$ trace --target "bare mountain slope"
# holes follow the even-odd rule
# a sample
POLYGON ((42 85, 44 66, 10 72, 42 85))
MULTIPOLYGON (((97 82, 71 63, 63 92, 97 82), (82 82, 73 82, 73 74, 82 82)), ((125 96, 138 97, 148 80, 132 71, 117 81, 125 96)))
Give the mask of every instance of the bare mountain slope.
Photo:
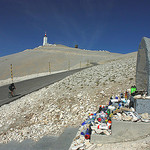
MULTIPOLYGON (((0 76, 4 75, 2 68, 8 75, 7 70, 8 66, 13 63, 15 74, 19 76, 26 74, 29 74, 47 71, 48 69, 48 61, 51 60, 53 68, 63 70, 65 66, 64 64, 68 65, 66 61, 70 60, 72 67, 79 66, 79 60, 85 63, 88 59, 95 62, 97 62, 101 65, 91 67, 74 74, 58 82, 23 97, 9 104, 0 107, 0 143, 7 143, 13 140, 20 142, 26 139, 32 139, 37 141, 46 135, 60 135, 66 126, 79 127, 81 124, 87 117, 89 113, 97 111, 100 104, 107 104, 111 95, 118 95, 135 84, 136 60, 137 56, 136 52, 123 55, 124 54, 115 54, 107 52, 99 52, 87 51, 66 47, 61 45, 51 46, 39 47, 32 50, 27 50, 23 52, 16 54, 0 58, 0 76)), ((136 141, 128 142, 128 148, 133 148, 142 150, 144 144, 144 149, 149 148, 150 139, 148 138, 136 141)), ((116 148, 115 148, 116 144, 106 144, 98 147, 94 150, 103 149, 110 149, 112 146, 114 149, 124 149, 127 143, 118 143, 116 148)))
POLYGON ((37 73, 48 72, 49 70, 49 61, 51 64, 51 71, 67 70, 69 62, 70 62, 70 66, 72 69, 75 68, 79 68, 80 66, 80 61, 82 65, 82 67, 86 65, 87 61, 98 62, 96 63, 101 63, 105 61, 109 61, 125 56, 122 54, 112 53, 105 51, 106 52, 100 51, 92 51, 79 49, 75 48, 71 48, 63 45, 50 45, 48 46, 41 46, 34 49, 29 49, 22 52, 6 56, 0 58, 0 80, 2 80, 10 78, 10 64, 13 64, 13 73, 14 77, 19 77, 23 76, 37 73))
POLYGON ((107 104, 111 96, 114 95, 114 96, 124 92, 125 90, 130 88, 131 86, 135 84, 136 53, 131 53, 118 57, 116 56, 117 60, 111 60, 107 62, 104 62, 99 65, 89 68, 85 69, 80 72, 74 74, 58 82, 23 97, 9 104, 0 107, 0 143, 6 143, 12 140, 15 140, 20 142, 26 139, 30 138, 36 141, 46 135, 62 134, 64 127, 72 126, 79 127, 81 124, 87 117, 89 113, 97 111, 100 104, 107 104))

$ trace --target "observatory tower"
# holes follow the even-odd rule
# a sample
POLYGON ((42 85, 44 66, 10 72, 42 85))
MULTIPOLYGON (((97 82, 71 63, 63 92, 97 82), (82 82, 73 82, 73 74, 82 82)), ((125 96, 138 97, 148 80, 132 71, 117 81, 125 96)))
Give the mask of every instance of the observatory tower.
POLYGON ((45 32, 45 35, 43 39, 43 46, 47 45, 47 36, 45 32))

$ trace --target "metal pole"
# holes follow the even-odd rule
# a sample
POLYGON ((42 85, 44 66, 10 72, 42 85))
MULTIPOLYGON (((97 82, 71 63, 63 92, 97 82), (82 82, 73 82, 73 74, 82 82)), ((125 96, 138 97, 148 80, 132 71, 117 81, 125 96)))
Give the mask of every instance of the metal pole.
POLYGON ((12 64, 11 65, 11 78, 13 84, 13 75, 12 64))
POLYGON ((49 72, 51 75, 51 65, 49 61, 49 72))

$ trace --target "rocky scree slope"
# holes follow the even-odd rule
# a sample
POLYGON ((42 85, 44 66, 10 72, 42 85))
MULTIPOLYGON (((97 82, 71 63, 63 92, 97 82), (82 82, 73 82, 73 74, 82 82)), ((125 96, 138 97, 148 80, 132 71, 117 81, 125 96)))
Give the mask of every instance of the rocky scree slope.
POLYGON ((15 140, 20 142, 26 139, 32 139, 36 141, 43 137, 45 135, 58 135, 62 133, 65 127, 72 126, 76 127, 80 125, 84 119, 86 119, 89 113, 97 111, 100 104, 107 104, 109 100, 110 96, 119 94, 129 88, 135 84, 136 52, 131 54, 125 55, 122 58, 112 61, 96 66, 89 68, 77 73, 70 76, 54 84, 37 91, 25 96, 18 100, 6 105, 0 107, 0 143, 6 143, 12 140, 15 140))

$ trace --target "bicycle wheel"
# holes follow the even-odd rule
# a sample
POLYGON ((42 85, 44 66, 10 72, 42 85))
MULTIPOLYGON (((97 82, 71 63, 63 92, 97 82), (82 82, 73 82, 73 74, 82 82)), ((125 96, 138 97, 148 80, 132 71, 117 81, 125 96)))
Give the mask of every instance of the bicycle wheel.
POLYGON ((8 94, 8 98, 11 98, 12 96, 10 91, 8 94))
POLYGON ((14 88, 13 92, 13 96, 12 97, 16 96, 16 90, 14 88))

